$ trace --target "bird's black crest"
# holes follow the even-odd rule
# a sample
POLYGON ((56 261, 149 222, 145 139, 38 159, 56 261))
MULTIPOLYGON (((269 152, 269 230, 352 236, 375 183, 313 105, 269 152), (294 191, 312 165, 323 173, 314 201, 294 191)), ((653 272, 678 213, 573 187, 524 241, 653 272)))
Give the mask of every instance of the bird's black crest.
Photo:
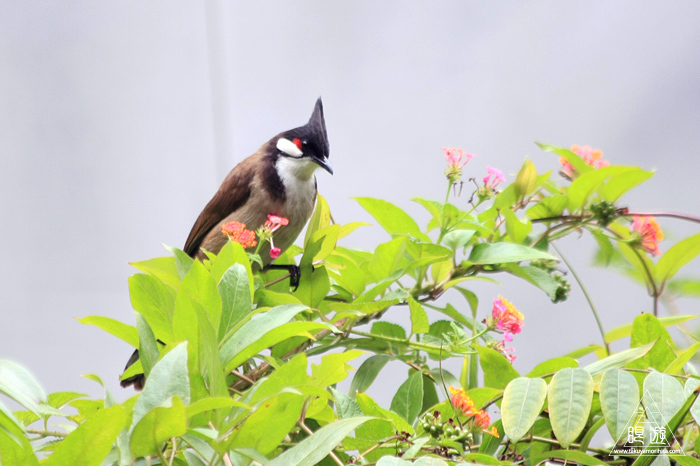
POLYGON ((316 102, 312 115, 307 124, 282 133, 278 137, 284 137, 290 140, 297 138, 307 141, 307 147, 300 148, 305 154, 322 159, 328 159, 329 155, 329 144, 327 135, 322 101, 320 96, 316 102))

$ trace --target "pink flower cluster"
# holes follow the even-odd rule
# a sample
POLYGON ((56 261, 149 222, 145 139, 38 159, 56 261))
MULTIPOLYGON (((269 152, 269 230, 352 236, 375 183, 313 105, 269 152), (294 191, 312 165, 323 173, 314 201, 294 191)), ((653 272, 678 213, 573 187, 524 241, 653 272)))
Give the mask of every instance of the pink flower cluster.
POLYGON ((522 313, 516 309, 514 305, 506 299, 499 295, 498 297, 494 298, 492 311, 492 315, 488 320, 488 326, 493 329, 501 331, 504 336, 503 340, 497 343, 494 348, 502 353, 511 363, 517 358, 513 353, 514 348, 504 346, 513 340, 513 335, 521 332, 524 324, 524 317, 522 313))
POLYGON ((272 259, 276 259, 280 256, 281 252, 280 248, 274 246, 272 235, 277 230, 282 226, 288 225, 289 221, 286 218, 270 214, 266 217, 269 219, 265 223, 263 228, 267 231, 270 236, 270 243, 271 247, 270 252, 270 256, 272 259))

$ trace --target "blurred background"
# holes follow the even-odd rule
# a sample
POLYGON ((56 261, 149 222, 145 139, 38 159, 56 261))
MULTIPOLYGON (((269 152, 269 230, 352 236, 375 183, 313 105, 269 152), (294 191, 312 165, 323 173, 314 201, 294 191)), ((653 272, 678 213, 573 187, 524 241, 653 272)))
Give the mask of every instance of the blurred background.
MULTIPOLYGON (((21 362, 48 391, 73 390, 100 396, 101 388, 78 375, 96 372, 119 400, 133 393, 118 387, 118 376, 131 352, 127 345, 94 327, 81 325, 73 318, 98 314, 133 323, 126 278, 135 272, 127 263, 166 254, 162 243, 182 247, 195 219, 230 169, 276 133, 306 123, 318 95, 323 97, 335 176, 318 171, 318 184, 337 222, 372 221, 352 197, 380 197, 396 203, 425 224, 429 217, 410 197, 442 199, 445 191, 443 146, 460 147, 478 156, 465 167, 465 177, 484 177, 486 165, 499 167, 511 182, 527 155, 541 172, 558 169, 557 156, 539 151, 534 140, 567 147, 575 143, 600 148, 611 162, 659 169, 654 178, 621 202, 639 211, 670 210, 700 214, 700 157, 700 3, 693 1, 488 2, 322 1, 289 2, 79 1, 23 2, 0 0, 0 243, 4 248, 0 279, 0 357, 21 362)), ((553 306, 543 292, 504 276, 501 287, 486 283, 474 288, 480 297, 479 318, 487 316, 494 296, 502 293, 526 315, 524 331, 515 338, 516 369, 525 374, 538 362, 602 340, 581 292, 575 282, 569 301, 553 306)), ((587 285, 608 330, 652 309, 644 289, 608 270, 589 267, 595 246, 589 235, 567 239, 559 245, 587 285)), ((406 367, 396 362, 369 391, 385 406, 406 375, 406 367)), ((370 249, 390 238, 376 225, 343 239, 342 245, 370 249)), ((683 235, 698 232, 700 226, 661 218, 668 240, 661 243, 662 251, 683 235)), ((685 313, 698 313, 696 301, 676 302, 685 313)), ((406 322, 405 308, 387 314, 394 322, 406 322)), ((467 313, 466 303, 455 295, 451 301, 467 313)), ((466 207, 468 191, 453 202, 466 207)), ((696 263, 685 272, 699 273, 696 263)))

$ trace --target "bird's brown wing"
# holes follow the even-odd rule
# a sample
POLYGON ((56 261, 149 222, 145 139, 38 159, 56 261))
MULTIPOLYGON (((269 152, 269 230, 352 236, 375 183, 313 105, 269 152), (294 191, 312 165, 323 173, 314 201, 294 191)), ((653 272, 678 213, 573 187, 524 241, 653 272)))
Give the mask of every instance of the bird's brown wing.
POLYGON ((233 212, 242 207, 251 195, 251 183, 254 177, 254 171, 249 169, 244 164, 240 164, 231 171, 222 184, 218 191, 202 211, 192 228, 184 247, 184 251, 193 258, 198 253, 202 242, 211 229, 233 212))

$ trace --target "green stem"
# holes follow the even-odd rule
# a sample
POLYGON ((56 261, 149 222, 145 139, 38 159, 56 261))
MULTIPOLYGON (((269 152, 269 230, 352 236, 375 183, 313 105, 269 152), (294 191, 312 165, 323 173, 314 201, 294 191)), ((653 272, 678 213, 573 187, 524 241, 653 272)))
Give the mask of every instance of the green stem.
MULTIPOLYGON (((378 334, 369 333, 355 330, 350 330, 349 333, 365 337, 372 338, 393 343, 407 345, 412 348, 422 350, 440 352, 442 347, 440 346, 417 342, 406 339, 399 338, 378 334)), ((487 332, 488 328, 471 337, 468 341, 472 341, 487 332)))
POLYGON ((554 243, 551 243, 552 246, 562 259, 571 272, 574 278, 583 292, 596 321, 598 327, 605 346, 606 352, 609 356, 611 354, 609 345, 605 338, 605 332, 603 328, 601 320, 592 299, 583 283, 575 270, 554 243))

